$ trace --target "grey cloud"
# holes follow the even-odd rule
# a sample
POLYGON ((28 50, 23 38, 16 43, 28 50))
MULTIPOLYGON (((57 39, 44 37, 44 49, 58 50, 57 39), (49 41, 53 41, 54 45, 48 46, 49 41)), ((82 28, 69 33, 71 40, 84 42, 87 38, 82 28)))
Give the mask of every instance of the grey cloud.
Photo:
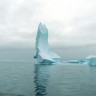
MULTIPOLYGON (((49 32, 49 42, 51 45, 68 46, 82 45, 90 43, 90 44, 93 43, 95 44, 96 38, 95 39, 96 33, 96 1, 94 0, 73 0, 74 5, 73 7, 75 8, 68 8, 71 6, 65 6, 67 7, 61 6, 57 8, 57 5, 59 5, 65 3, 69 5, 71 5, 73 4, 70 4, 70 0, 68 0, 68 3, 66 0, 64 1, 60 0, 60 4, 55 4, 55 0, 48 1, 44 0, 0 0, 0 45, 15 45, 15 44, 20 46, 21 45, 30 46, 30 45, 34 46, 35 38, 37 29, 39 22, 44 22, 48 28, 49 32), (49 5, 53 2, 54 4, 54 7, 49 5), (79 6, 78 7, 79 3, 77 2, 81 2, 81 5, 79 6), (63 7, 65 8, 67 9, 63 9, 63 7), (61 11, 60 12, 60 13, 57 12, 61 11), (53 8, 52 10, 50 9, 53 8)), ((58 1, 59 3, 59 0, 56 1, 57 2, 58 1)))

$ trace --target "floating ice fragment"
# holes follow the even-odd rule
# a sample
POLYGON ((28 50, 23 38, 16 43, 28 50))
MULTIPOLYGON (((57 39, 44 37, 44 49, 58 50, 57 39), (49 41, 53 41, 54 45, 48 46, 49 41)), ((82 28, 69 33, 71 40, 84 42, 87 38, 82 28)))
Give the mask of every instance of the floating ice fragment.
POLYGON ((67 62, 72 63, 80 63, 80 61, 78 60, 70 60, 67 62))
POLYGON ((95 65, 96 65, 96 56, 92 55, 88 56, 80 61, 84 63, 84 64, 95 65))

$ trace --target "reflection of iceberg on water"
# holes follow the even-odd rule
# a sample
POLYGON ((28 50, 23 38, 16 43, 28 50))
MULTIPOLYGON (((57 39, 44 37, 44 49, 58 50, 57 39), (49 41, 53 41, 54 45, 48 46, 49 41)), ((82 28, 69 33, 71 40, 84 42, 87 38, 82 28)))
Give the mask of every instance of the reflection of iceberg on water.
POLYGON ((36 40, 36 48, 35 46, 36 51, 36 55, 33 57, 36 58, 38 64, 39 63, 40 65, 40 63, 43 64, 41 63, 46 64, 59 63, 60 63, 60 57, 49 49, 48 38, 48 31, 45 25, 43 25, 40 23, 38 28, 36 40))
POLYGON ((47 95, 47 91, 48 81, 50 76, 49 72, 50 66, 49 65, 35 64, 35 70, 34 71, 35 75, 34 79, 35 87, 35 94, 36 92, 35 96, 46 96, 47 95))

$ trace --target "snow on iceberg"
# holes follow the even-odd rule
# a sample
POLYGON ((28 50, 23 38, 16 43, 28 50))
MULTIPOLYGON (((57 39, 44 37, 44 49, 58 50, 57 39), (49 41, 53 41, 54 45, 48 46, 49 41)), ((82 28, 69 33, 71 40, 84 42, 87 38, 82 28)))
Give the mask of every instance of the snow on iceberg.
POLYGON ((60 63, 60 57, 56 54, 50 50, 48 42, 48 31, 45 25, 43 25, 40 23, 38 27, 38 29, 36 39, 36 46, 35 44, 36 55, 34 57, 36 60, 38 64, 49 64, 56 63, 60 63))
POLYGON ((85 58, 79 61, 85 64, 94 65, 96 65, 96 56, 92 55, 88 56, 85 58))

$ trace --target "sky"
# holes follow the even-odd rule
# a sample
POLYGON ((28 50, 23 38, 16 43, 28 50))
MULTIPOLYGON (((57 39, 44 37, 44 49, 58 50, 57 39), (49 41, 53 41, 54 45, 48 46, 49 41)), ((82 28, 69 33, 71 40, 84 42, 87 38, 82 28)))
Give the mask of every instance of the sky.
POLYGON ((46 25, 49 31, 49 44, 52 46, 58 46, 62 47, 67 46, 77 46, 96 45, 96 0, 0 0, 0 46, 9 46, 30 47, 34 47, 35 43, 36 34, 39 23, 41 22, 46 25))

